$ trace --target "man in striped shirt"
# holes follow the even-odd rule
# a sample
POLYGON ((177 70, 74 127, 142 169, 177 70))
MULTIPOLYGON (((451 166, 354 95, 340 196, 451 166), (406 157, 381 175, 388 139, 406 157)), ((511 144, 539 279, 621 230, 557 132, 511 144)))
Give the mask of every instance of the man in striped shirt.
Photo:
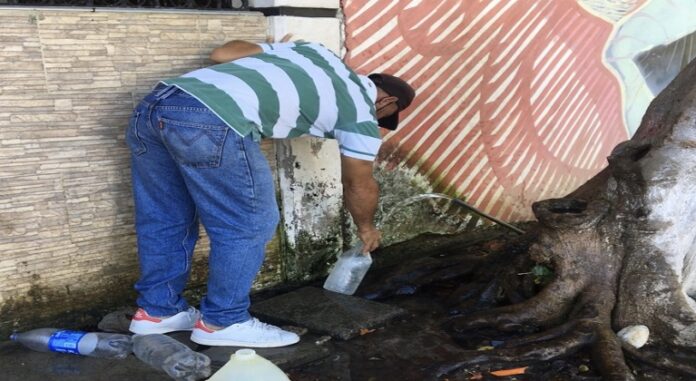
POLYGON ((355 223, 366 253, 379 246, 381 234, 373 222, 378 199, 378 186, 372 175, 372 166, 381 142, 378 126, 394 130, 398 123, 398 113, 410 104, 415 94, 413 89, 399 78, 386 74, 358 75, 329 50, 318 44, 287 41, 286 37, 281 43, 257 44, 238 40, 232 41, 214 50, 210 58, 219 64, 162 81, 135 109, 126 136, 132 155, 132 172, 141 277, 136 284, 139 308, 131 323, 131 331, 138 334, 163 333, 179 330, 193 330, 191 339, 199 344, 262 347, 286 346, 300 341, 298 335, 258 321, 248 314, 250 288, 263 260, 266 243, 273 237, 279 218, 271 172, 258 144, 260 138, 289 138, 306 135, 336 139, 339 144, 345 204, 355 223), (187 304, 181 294, 188 278, 199 218, 210 239, 208 292, 201 302, 200 312, 187 304))

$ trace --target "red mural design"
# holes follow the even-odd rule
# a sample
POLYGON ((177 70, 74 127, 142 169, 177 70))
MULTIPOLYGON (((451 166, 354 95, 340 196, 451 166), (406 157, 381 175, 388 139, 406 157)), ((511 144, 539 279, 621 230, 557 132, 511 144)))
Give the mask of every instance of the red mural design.
POLYGON ((361 73, 383 71, 399 75, 413 83, 419 95, 404 115, 401 129, 385 136, 381 157, 389 166, 406 165, 427 176, 438 190, 454 195, 500 218, 512 221, 530 219, 531 203, 539 199, 561 196, 573 190, 606 165, 606 157, 617 143, 628 138, 621 111, 622 99, 618 82, 602 62, 603 50, 612 30, 612 24, 590 14, 574 1, 466 1, 456 0, 426 1, 346 0, 343 4, 346 21, 347 62, 361 73))

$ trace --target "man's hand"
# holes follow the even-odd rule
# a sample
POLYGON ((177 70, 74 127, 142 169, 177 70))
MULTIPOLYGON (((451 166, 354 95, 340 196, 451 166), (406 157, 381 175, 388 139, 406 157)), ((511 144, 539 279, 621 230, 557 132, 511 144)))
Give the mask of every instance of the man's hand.
MULTIPOLYGON (((291 33, 287 33, 281 38, 280 42, 288 42, 293 36, 293 34, 291 33)), ((275 38, 274 37, 269 35, 269 36, 266 37, 266 42, 269 43, 273 43, 275 42, 275 38)))
POLYGON ((373 226, 368 228, 362 229, 358 229, 358 236, 363 243, 363 248, 362 253, 365 254, 374 251, 380 245, 381 237, 381 232, 375 227, 373 226))
MULTIPOLYGON (((251 42, 240 40, 232 40, 213 50, 209 58, 216 63, 223 63, 246 57, 252 56, 263 52, 263 49, 258 44, 251 42)), ((293 34, 289 33, 282 38, 280 42, 287 42, 292 38, 293 34)), ((267 36, 266 41, 268 43, 273 43, 275 39, 271 36, 267 36)))

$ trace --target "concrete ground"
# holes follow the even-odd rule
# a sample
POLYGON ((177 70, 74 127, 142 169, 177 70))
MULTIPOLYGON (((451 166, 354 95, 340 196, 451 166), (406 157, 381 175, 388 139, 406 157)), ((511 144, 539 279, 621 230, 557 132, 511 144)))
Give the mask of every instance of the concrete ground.
MULTIPOLYGON (((437 362, 454 358, 462 350, 441 328, 441 321, 447 317, 447 310, 428 294, 395 297, 378 303, 355 297, 346 297, 324 291, 320 280, 306 287, 253 297, 252 313, 266 321, 296 330, 302 336, 301 343, 285 348, 256 350, 259 354, 270 360, 286 372, 293 381, 314 380, 322 381, 399 380, 425 380, 426 368, 437 362)), ((0 341, 0 381, 15 381, 152 380, 171 380, 164 372, 151 368, 132 355, 123 360, 112 360, 65 354, 35 352, 11 341, 0 341)), ((362 286, 379 283, 381 268, 391 262, 398 263, 423 253, 423 249, 412 250, 407 246, 394 248, 394 253, 383 252, 375 256, 375 263, 362 286)), ((237 348, 199 346, 189 341, 187 333, 181 332, 170 335, 211 358, 213 371, 219 369, 237 348)), ((106 316, 98 326, 101 331, 127 331, 129 313, 133 312, 133 307, 106 316)), ((424 241, 420 246, 436 249, 446 240, 440 237, 424 241)), ((460 246, 462 241, 458 238, 446 245, 460 246)), ((470 242, 468 236, 463 242, 470 242)))
MULTIPOLYGON (((571 358, 538 364, 529 364, 526 375, 496 378, 485 369, 469 367, 441 378, 434 376, 441 365, 454 363, 477 350, 485 350, 508 338, 492 332, 478 331, 455 341, 444 328, 452 312, 448 298, 466 280, 460 277, 434 281, 414 287, 407 284, 399 287, 395 295, 373 302, 360 297, 348 297, 323 291, 319 282, 303 287, 253 298, 252 313, 267 321, 301 333, 301 342, 287 348, 257 349, 257 352, 283 369, 292 381, 450 381, 467 380, 600 381, 587 353, 579 353, 571 358)), ((151 368, 132 355, 124 360, 111 360, 63 354, 34 352, 16 343, 5 341, 0 343, 0 381, 110 381, 114 380, 145 381, 172 380, 164 372, 151 368)), ((200 346, 189 341, 187 332, 178 332, 170 336, 211 357, 213 371, 219 369, 237 348, 200 346)), ((99 329, 115 331, 127 329, 129 311, 116 311, 102 321, 99 329)), ((371 269, 358 292, 382 287, 389 272, 388 267, 371 269)), ((397 248, 399 259, 403 262, 409 248, 397 248)), ((648 379, 662 381, 683 379, 660 376, 648 379)), ((435 241, 423 241, 423 247, 435 247, 435 241)), ((440 258, 439 249, 430 254, 435 259, 440 258)), ((381 261, 388 256, 374 256, 381 261)))
MULTIPOLYGON (((285 348, 257 349, 258 353, 274 363, 286 372, 293 381, 425 380, 433 364, 454 359, 462 350, 441 328, 441 321, 447 317, 447 310, 429 294, 404 295, 377 302, 354 296, 347 296, 324 291, 318 283, 255 301, 252 306, 252 314, 301 334, 301 343, 285 348)), ((0 342, 0 381, 43 381, 146 380, 150 381, 171 380, 168 375, 150 367, 132 355, 123 360, 112 360, 65 354, 35 352, 13 342, 0 342)), ((213 371, 219 369, 237 348, 200 346, 190 341, 186 332, 178 332, 169 335, 211 358, 213 371)), ((112 313, 100 322, 101 330, 116 331, 127 330, 129 312, 133 313, 133 308, 112 313)), ((373 274, 373 279, 379 279, 379 274, 373 274)), ((364 285, 370 282, 368 277, 364 285)))
MULTIPOLYGON (((368 301, 361 298, 338 295, 314 286, 299 289, 258 303, 251 312, 300 333, 302 338, 300 343, 286 348, 256 349, 257 353, 272 361, 287 373, 293 381, 310 380, 388 380, 402 372, 412 373, 412 376, 399 377, 400 380, 423 380, 415 367, 445 359, 450 354, 461 350, 446 335, 417 324, 423 311, 438 313, 423 301, 404 299, 405 306, 368 301), (306 321, 311 330, 302 326, 301 321, 306 321)), ((147 380, 172 380, 168 375, 149 366, 132 355, 122 361, 65 354, 35 352, 13 342, 5 341, 0 344, 0 380, 20 381, 147 380)), ((199 346, 188 339, 188 333, 178 332, 169 335, 211 358, 213 372, 220 368, 237 348, 199 346)))

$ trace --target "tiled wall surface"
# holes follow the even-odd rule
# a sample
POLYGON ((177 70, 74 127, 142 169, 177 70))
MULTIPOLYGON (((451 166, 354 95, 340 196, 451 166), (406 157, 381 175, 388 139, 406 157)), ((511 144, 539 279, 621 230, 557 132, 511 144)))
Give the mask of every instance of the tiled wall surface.
MULTIPOLYGON (((130 188, 129 153, 124 142, 124 131, 133 107, 158 79, 183 73, 208 64, 207 55, 213 47, 233 38, 262 40, 266 33, 266 21, 260 13, 226 12, 108 11, 86 12, 75 9, 0 8, 0 179, 0 332, 22 324, 27 316, 37 319, 66 310, 89 309, 134 296, 131 286, 138 274, 133 226, 133 207, 130 188)), ((268 258, 256 286, 277 281, 280 276, 277 238, 268 248, 268 258)), ((204 237, 197 248, 193 285, 203 281, 207 243, 204 237)), ((263 145, 271 163, 275 164, 273 144, 263 145)))

